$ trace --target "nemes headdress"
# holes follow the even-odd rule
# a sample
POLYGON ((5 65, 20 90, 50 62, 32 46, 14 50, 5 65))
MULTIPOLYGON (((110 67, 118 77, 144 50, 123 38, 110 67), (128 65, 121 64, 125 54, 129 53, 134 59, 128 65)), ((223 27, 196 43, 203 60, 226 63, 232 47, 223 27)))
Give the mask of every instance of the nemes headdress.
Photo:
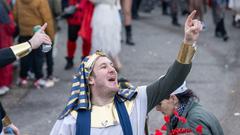
POLYGON ((71 93, 67 103, 66 107, 60 116, 60 119, 65 117, 67 115, 73 110, 84 109, 91 109, 90 96, 90 89, 88 85, 88 80, 91 73, 93 69, 96 59, 101 56, 106 56, 103 52, 97 51, 97 52, 84 58, 79 67, 77 74, 74 75, 72 81, 71 93))
MULTIPOLYGON (((95 51, 97 52, 84 58, 79 67, 77 74, 75 74, 72 80, 72 85, 70 97, 69 96, 68 102, 65 109, 64 110, 61 114, 59 118, 61 119, 68 115, 72 110, 76 110, 76 111, 80 109, 91 110, 91 104, 90 89, 88 81, 89 78, 93 69, 94 65, 96 61, 99 57, 108 57, 104 53, 100 51, 95 51)), ((119 92, 117 94, 121 99, 126 100, 130 100, 135 97, 137 93, 135 88, 130 88, 132 89, 127 89, 119 90, 119 92)))

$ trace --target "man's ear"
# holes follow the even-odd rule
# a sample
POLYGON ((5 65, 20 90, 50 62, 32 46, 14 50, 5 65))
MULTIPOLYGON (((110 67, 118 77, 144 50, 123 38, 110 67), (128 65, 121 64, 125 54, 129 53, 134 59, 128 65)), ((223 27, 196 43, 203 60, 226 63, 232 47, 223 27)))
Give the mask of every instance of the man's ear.
POLYGON ((89 77, 89 83, 90 85, 94 85, 94 81, 95 83, 94 78, 92 75, 89 77))

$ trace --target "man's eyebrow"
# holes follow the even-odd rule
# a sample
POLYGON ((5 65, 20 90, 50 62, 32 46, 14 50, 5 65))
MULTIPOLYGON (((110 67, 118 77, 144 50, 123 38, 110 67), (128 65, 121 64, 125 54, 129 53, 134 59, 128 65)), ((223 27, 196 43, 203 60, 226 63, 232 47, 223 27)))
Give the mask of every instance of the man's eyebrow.
POLYGON ((112 62, 104 62, 102 63, 98 66, 110 64, 111 65, 114 63, 112 62))
POLYGON ((108 64, 106 63, 102 63, 98 66, 100 67, 104 65, 104 66, 108 64))

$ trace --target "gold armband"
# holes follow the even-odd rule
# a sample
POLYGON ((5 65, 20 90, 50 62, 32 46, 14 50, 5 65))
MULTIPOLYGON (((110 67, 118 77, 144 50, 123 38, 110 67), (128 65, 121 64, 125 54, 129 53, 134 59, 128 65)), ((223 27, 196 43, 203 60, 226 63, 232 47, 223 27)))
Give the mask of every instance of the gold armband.
POLYGON ((8 125, 12 124, 12 123, 9 117, 7 115, 2 119, 3 127, 9 126, 8 125))
POLYGON ((30 53, 32 49, 30 44, 27 42, 23 42, 25 43, 18 44, 10 47, 17 58, 17 59, 25 56, 30 53))
POLYGON ((182 43, 180 50, 178 54, 177 61, 182 64, 190 64, 195 53, 196 49, 197 48, 193 45, 187 44, 182 43))

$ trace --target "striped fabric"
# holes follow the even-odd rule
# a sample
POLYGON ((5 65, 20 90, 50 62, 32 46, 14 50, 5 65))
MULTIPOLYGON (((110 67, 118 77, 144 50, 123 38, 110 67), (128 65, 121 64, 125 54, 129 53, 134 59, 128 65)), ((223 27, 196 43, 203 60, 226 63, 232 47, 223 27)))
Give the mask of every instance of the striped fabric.
MULTIPOLYGON (((77 73, 73 78, 72 81, 72 85, 70 97, 69 96, 68 102, 64 110, 61 114, 59 118, 59 119, 63 119, 66 116, 73 110, 77 110, 82 109, 91 110, 90 89, 88 85, 88 80, 91 73, 93 69, 95 62, 96 61, 98 57, 107 57, 103 52, 99 51, 97 51, 97 52, 89 56, 85 57, 81 63, 77 73)), ((130 87, 132 88, 124 89, 120 89, 118 93, 116 94, 123 100, 130 100, 135 97, 137 93, 135 87, 130 87)))

